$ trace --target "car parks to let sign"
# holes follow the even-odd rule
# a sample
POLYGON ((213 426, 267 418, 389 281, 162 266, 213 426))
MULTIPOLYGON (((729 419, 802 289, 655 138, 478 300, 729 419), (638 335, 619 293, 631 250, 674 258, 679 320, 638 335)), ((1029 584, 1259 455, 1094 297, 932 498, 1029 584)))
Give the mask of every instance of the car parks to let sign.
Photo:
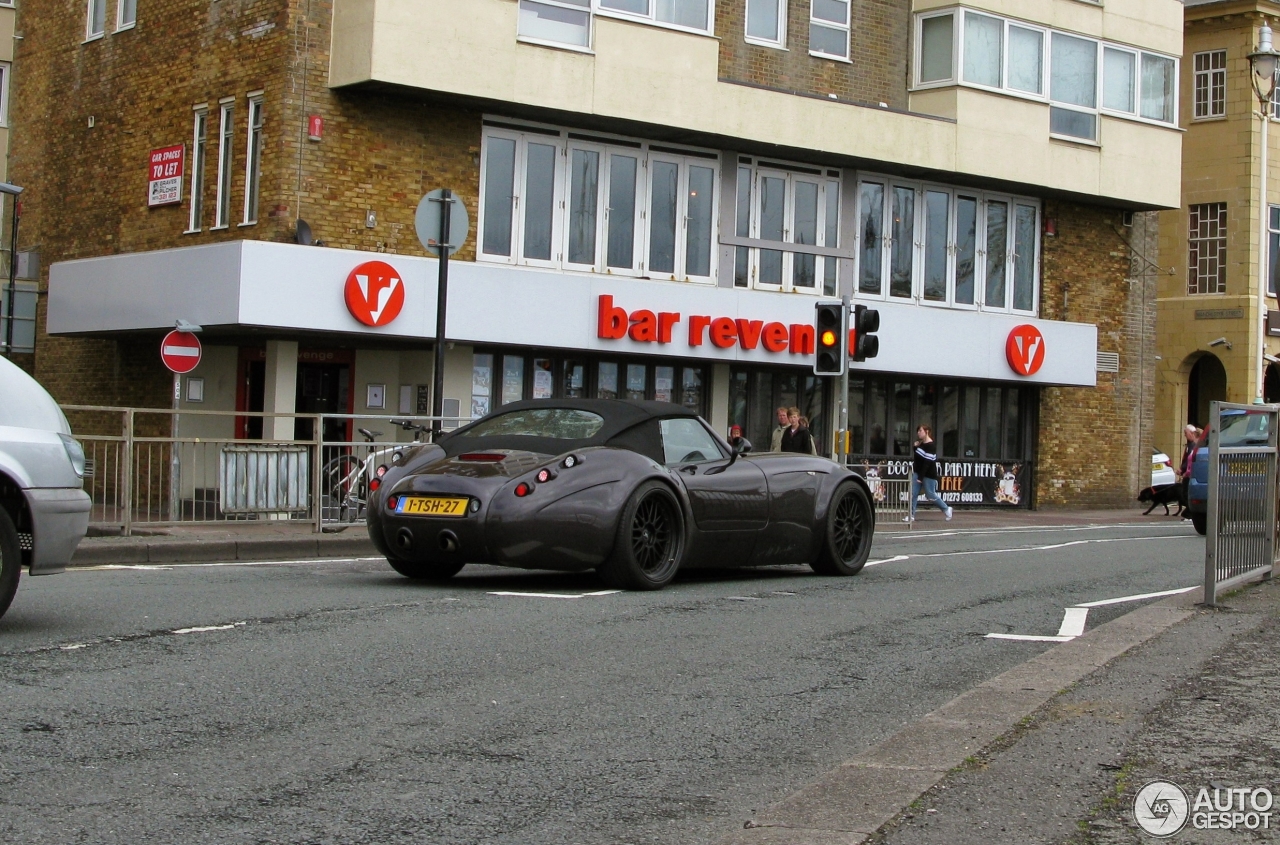
POLYGON ((149 207, 180 203, 182 199, 182 187, 184 171, 185 146, 180 144, 173 146, 151 150, 149 160, 149 172, 148 203, 149 207))
POLYGON ((183 374, 191 372, 199 365, 202 354, 202 349, 199 339, 193 333, 174 330, 169 332, 162 341, 161 348, 161 354, 162 360, 166 367, 176 374, 183 374))

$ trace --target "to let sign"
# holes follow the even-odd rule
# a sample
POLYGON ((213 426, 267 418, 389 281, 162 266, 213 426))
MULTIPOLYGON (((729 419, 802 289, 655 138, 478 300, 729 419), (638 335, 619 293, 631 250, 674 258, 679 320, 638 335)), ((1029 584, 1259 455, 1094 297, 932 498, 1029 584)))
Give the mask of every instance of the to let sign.
POLYGON ((151 150, 149 160, 149 178, 148 205, 152 207, 156 206, 180 203, 182 198, 182 186, 184 171, 185 145, 180 145, 151 150))

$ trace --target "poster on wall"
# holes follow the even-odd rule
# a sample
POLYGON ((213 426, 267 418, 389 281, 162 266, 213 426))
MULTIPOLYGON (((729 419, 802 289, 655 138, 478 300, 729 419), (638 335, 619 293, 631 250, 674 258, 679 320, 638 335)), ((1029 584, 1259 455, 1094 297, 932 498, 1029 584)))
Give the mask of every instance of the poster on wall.
POLYGON ((182 199, 182 188, 184 169, 185 145, 180 144, 173 146, 151 150, 149 157, 149 173, 148 206, 152 207, 180 203, 182 199))
MULTIPOLYGON (((1029 493, 1027 464, 1016 462, 1005 463, 943 460, 939 462, 941 470, 939 485, 940 496, 949 505, 973 505, 1026 507, 1029 493)), ((903 484, 885 485, 884 481, 910 482, 911 460, 890 460, 883 458, 851 457, 849 467, 864 475, 876 503, 886 503, 889 496, 896 496, 904 503, 909 496, 909 488, 903 484)), ((920 502, 926 502, 921 494, 920 502)))

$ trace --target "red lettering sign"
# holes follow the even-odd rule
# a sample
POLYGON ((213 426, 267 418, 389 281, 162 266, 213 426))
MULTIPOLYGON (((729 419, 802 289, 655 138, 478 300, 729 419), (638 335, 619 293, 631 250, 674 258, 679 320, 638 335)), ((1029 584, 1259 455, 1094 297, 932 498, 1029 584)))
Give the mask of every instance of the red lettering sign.
POLYGON ((1030 376, 1039 371, 1045 359, 1046 347, 1045 341, 1040 331, 1034 325, 1022 324, 1011 330, 1006 342, 1006 355, 1008 363, 1015 373, 1024 376, 1030 376))
MULTIPOLYGON (((796 354, 810 356, 814 354, 814 331, 812 325, 796 324, 788 325, 776 322, 704 315, 689 315, 687 345, 700 348, 707 340, 718 349, 728 349, 737 345, 748 351, 761 347, 767 352, 796 354)), ((644 308, 630 312, 616 304, 613 295, 602 294, 598 297, 597 337, 606 340, 619 340, 625 337, 637 342, 671 344, 675 326, 682 320, 679 312, 656 312, 644 308)))
POLYGON ((184 167, 185 145, 179 145, 151 150, 149 155, 148 176, 148 207, 180 203, 181 201, 184 167))
POLYGON ((398 272, 387 263, 380 261, 370 261, 361 264, 351 271, 347 278, 344 291, 345 301, 349 311, 358 321, 368 326, 377 327, 389 324, 399 315, 404 303, 404 284, 398 272))

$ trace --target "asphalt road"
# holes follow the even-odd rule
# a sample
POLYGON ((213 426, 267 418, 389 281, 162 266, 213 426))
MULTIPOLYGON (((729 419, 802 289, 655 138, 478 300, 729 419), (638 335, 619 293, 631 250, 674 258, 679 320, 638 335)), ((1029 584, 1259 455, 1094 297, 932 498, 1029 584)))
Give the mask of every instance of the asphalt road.
MULTIPOLYGON (((584 595, 603 590, 594 577, 470 567, 446 587, 413 585, 377 561, 102 569, 24 580, 12 608, 0 623, 0 840, 9 843, 501 843, 505 845, 703 842, 740 826, 750 815, 967 689, 1054 645, 1050 642, 989 639, 986 634, 1054 635, 1069 605, 1194 586, 1203 569, 1203 543, 1186 522, 1153 522, 1100 528, 918 531, 878 537, 870 566, 854 579, 822 578, 803 567, 687 574, 661 593, 584 595)), ((1089 610, 1090 628, 1139 605, 1130 601, 1089 610)))

